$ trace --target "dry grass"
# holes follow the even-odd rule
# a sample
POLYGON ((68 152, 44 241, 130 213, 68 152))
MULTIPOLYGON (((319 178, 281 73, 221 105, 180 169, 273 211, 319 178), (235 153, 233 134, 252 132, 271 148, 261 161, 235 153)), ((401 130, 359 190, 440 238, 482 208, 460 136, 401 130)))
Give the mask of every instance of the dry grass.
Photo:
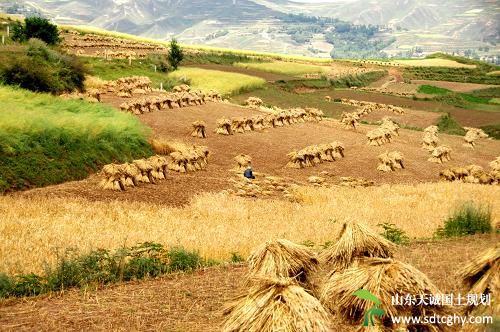
POLYGON ((412 59, 408 60, 396 60, 392 62, 398 63, 404 66, 408 66, 431 67, 438 67, 461 68, 476 68, 476 65, 472 65, 460 63, 452 60, 435 58, 436 59, 424 59, 416 60, 412 59))
POLYGON ((331 66, 326 66, 307 64, 279 61, 263 63, 235 63, 234 65, 238 67, 263 71, 278 74, 294 75, 298 76, 306 74, 315 74, 326 73, 331 70, 331 66))
POLYGON ((190 79, 192 88, 207 91, 214 89, 221 93, 224 96, 246 92, 261 88, 263 87, 266 82, 261 78, 243 74, 212 70, 189 67, 190 68, 181 68, 169 74, 169 76, 177 79, 186 78, 190 79))
POLYGON ((246 257, 255 246, 272 239, 285 238, 298 243, 308 240, 320 243, 334 240, 344 220, 360 221, 375 229, 377 224, 384 222, 394 223, 411 237, 431 237, 452 209, 464 201, 471 200, 492 206, 493 225, 500 220, 500 188, 496 186, 486 186, 458 183, 435 183, 411 186, 399 185, 363 188, 297 188, 293 193, 299 203, 269 200, 257 202, 224 194, 203 194, 194 198, 191 204, 183 208, 170 208, 149 203, 112 201, 92 202, 83 199, 46 197, 26 198, 19 195, 0 197, 0 271, 9 273, 30 272, 40 272, 46 260, 50 265, 56 261, 57 252, 69 247, 76 247, 83 251, 93 248, 115 248, 143 241, 156 241, 168 246, 181 245, 190 249, 198 249, 202 255, 217 259, 228 259, 232 252, 238 252, 246 257))

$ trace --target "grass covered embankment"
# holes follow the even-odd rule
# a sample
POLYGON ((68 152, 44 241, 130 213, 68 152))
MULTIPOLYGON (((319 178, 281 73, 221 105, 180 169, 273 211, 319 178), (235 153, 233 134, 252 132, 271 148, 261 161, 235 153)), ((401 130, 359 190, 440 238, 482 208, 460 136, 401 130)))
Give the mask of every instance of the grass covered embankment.
POLYGON ((2 103, 0 110, 0 192, 49 185, 71 180, 81 179, 87 176, 101 165, 115 161, 124 161, 149 155, 151 151, 147 141, 148 129, 131 115, 118 112, 108 106, 76 100, 67 100, 46 94, 39 94, 14 88, 0 86, 0 99, 2 103))

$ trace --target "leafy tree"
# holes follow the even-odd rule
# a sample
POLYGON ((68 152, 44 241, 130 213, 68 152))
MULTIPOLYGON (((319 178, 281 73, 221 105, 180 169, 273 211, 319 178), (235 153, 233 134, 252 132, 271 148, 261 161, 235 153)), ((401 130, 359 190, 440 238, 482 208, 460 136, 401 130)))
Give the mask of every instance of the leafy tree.
POLYGON ((54 45, 60 42, 59 32, 57 26, 49 22, 47 19, 39 17, 27 17, 25 20, 24 25, 20 23, 16 24, 13 28, 13 34, 12 39, 15 41, 23 42, 32 38, 36 38, 41 40, 50 45, 54 45))
POLYGON ((177 41, 173 38, 170 43, 170 51, 168 55, 168 60, 170 64, 173 68, 175 70, 177 69, 181 61, 183 60, 184 56, 183 52, 177 41))

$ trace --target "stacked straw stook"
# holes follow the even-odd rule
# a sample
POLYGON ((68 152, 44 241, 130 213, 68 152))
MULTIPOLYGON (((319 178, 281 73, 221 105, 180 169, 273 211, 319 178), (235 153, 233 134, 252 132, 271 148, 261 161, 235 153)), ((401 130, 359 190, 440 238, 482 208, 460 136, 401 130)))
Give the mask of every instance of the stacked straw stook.
POLYGON ((403 157, 401 153, 397 151, 387 152, 386 150, 386 152, 378 156, 379 162, 379 166, 378 164, 377 170, 385 172, 395 171, 397 169, 404 169, 403 161, 403 157))
POLYGON ((353 106, 363 109, 362 114, 367 114, 373 111, 389 111, 398 114, 404 114, 405 110, 400 107, 388 104, 374 103, 375 102, 361 101, 341 98, 341 103, 343 104, 353 106))
POLYGON ((488 138, 489 136, 481 129, 468 127, 464 127, 465 130, 467 130, 466 135, 465 133, 464 139, 465 143, 463 144, 464 146, 473 148, 475 147, 475 143, 478 139, 483 138, 488 138))
POLYGON ((206 132, 206 125, 204 121, 198 120, 192 123, 193 129, 191 136, 201 138, 205 138, 207 137, 206 132))
MULTIPOLYGON (((235 133, 242 133, 270 128, 281 127, 298 123, 302 123, 308 121, 321 121, 324 115, 323 112, 317 109, 311 108, 302 109, 298 108, 299 109, 277 110, 265 110, 269 113, 265 115, 255 115, 251 117, 239 117, 228 119, 224 118, 217 121, 217 128, 215 132, 222 135, 232 135, 235 133)), ((265 109, 262 106, 261 109, 265 109)))
POLYGON ((393 298, 401 298, 407 295, 418 296, 440 296, 441 292, 423 273, 411 266, 393 259, 395 246, 390 242, 364 226, 353 222, 349 222, 343 225, 336 243, 321 254, 320 261, 330 265, 331 269, 320 289, 320 300, 333 314, 339 315, 345 319, 358 322, 363 320, 363 316, 375 303, 352 295, 360 289, 368 291, 380 300, 378 305, 385 310, 385 315, 380 320, 379 324, 383 329, 398 330, 402 328, 421 331, 434 331, 443 329, 442 325, 435 324, 431 325, 397 325, 388 317, 401 316, 425 316, 434 314, 441 315, 449 313, 451 309, 442 305, 428 305, 408 306, 403 302, 393 302, 393 298))
POLYGON ((471 165, 464 167, 453 167, 440 171, 439 175, 441 179, 452 182, 455 181, 463 182, 467 183, 486 184, 496 185, 500 184, 500 170, 493 168, 490 172, 486 172, 481 166, 475 165, 471 165))
POLYGON ((245 104, 249 106, 251 108, 259 109, 263 104, 263 100, 257 97, 252 97, 251 95, 245 102, 245 104))
POLYGON ((422 148, 426 149, 426 150, 430 151, 435 150, 433 149, 437 147, 439 140, 437 134, 439 130, 437 126, 432 125, 424 129, 424 134, 422 142, 422 148))
POLYGON ((399 136, 399 126, 387 118, 384 118, 382 123, 379 128, 369 131, 366 135, 368 139, 368 144, 374 146, 379 146, 391 142, 394 136, 399 136))
POLYGON ((324 161, 328 161, 331 162, 344 157, 344 146, 341 142, 334 141, 334 142, 327 144, 312 145, 304 148, 298 151, 293 151, 288 154, 289 160, 288 167, 297 168, 311 167, 321 163, 324 161))
POLYGON ((436 163, 443 163, 451 160, 451 153, 452 149, 448 146, 442 145, 443 146, 438 146, 434 148, 431 152, 431 156, 428 160, 428 161, 436 163))
POLYGON ((166 157, 159 156, 153 156, 147 159, 143 159, 135 160, 131 163, 117 164, 109 164, 104 166, 101 173, 103 178, 99 184, 100 188, 118 191, 126 190, 127 187, 132 187, 137 186, 141 183, 155 183, 159 180, 165 179, 167 175, 168 162, 166 157))
POLYGON ((250 288, 226 308, 224 314, 226 315, 223 332, 273 332, 277 331, 288 332, 316 332, 331 331, 328 314, 319 301, 302 287, 309 285, 309 274, 317 268, 317 260, 314 252, 304 246, 298 245, 286 240, 277 240, 267 242, 256 249, 249 257, 249 278, 247 284, 250 288))
POLYGON ((342 111, 340 122, 344 125, 345 129, 355 129, 359 124, 360 115, 356 112, 351 113, 343 112, 342 111))
POLYGON ((249 155, 243 154, 238 154, 234 159, 236 162, 239 170, 240 170, 248 166, 249 163, 251 163, 252 159, 249 155))
POLYGON ((209 151, 207 147, 203 146, 193 146, 187 149, 175 151, 170 154, 170 159, 168 164, 168 168, 173 171, 183 173, 193 172, 205 169, 208 163, 209 151))
POLYGON ((496 317, 500 316, 500 304, 497 302, 500 295, 500 245, 499 244, 480 253, 475 257, 459 271, 458 276, 461 277, 464 288, 466 294, 476 294, 480 296, 489 296, 491 301, 490 305, 481 305, 477 306, 471 305, 467 305, 465 312, 473 315, 477 317, 485 315, 496 317))

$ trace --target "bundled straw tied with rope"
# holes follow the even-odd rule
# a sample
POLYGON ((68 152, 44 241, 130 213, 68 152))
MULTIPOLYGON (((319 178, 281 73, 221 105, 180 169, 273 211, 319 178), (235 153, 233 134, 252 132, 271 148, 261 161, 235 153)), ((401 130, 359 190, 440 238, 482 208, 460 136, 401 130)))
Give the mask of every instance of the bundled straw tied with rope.
POLYGON ((442 145, 444 146, 438 146, 432 150, 431 155, 431 156, 428 160, 428 161, 436 163, 443 163, 451 160, 451 153, 452 149, 450 147, 446 146, 442 145))
MULTIPOLYGON (((433 296, 438 298, 442 293, 427 276, 412 266, 390 258, 371 257, 361 259, 354 265, 340 272, 331 274, 322 285, 320 299, 323 304, 334 313, 341 315, 344 319, 357 322, 363 320, 363 316, 374 306, 373 302, 352 295, 357 291, 363 289, 374 295, 379 301, 379 305, 386 312, 384 317, 409 316, 419 317, 436 315, 443 316, 454 312, 449 306, 436 304, 423 303, 419 305, 405 305, 404 301, 397 301, 398 297, 402 298, 409 294, 413 296, 433 296)), ((443 330, 447 327, 438 323, 400 324, 395 323, 390 319, 382 319, 380 326, 393 331, 401 329, 412 331, 438 331, 443 330)))
POLYGON ((358 259, 364 257, 373 257, 388 258, 393 257, 395 248, 394 244, 371 230, 366 226, 362 224, 354 222, 347 222, 342 225, 341 230, 334 245, 324 251, 320 256, 321 262, 332 266, 333 271, 340 271, 346 269, 358 259))
POLYGON ((225 320, 222 332, 229 332, 323 332, 332 331, 329 322, 329 315, 318 300, 297 284, 295 279, 287 278, 278 278, 266 277, 252 280, 252 285, 247 293, 239 297, 224 310, 225 320))
POLYGON ((499 244, 480 253, 471 260, 458 272, 458 276, 462 279, 462 283, 467 294, 483 294, 490 297, 492 303, 488 306, 480 306, 468 305, 466 309, 466 313, 471 313, 475 315, 491 315, 497 318, 500 314, 500 304, 497 302, 500 295, 500 245, 499 244))
POLYGON ((250 162, 251 164, 252 159, 249 155, 243 154, 239 154, 233 159, 235 160, 237 164, 239 169, 242 169, 247 167, 250 162))
POLYGON ((191 136, 201 138, 206 138, 206 125, 204 121, 198 120, 192 123, 193 129, 191 136))
POLYGON ((253 277, 294 278, 305 285, 309 284, 309 278, 312 272, 317 271, 318 263, 315 252, 305 246, 296 244, 290 241, 283 239, 276 239, 278 240, 269 241, 256 248, 248 258, 249 270, 249 274, 253 277))
POLYGON ((404 169, 403 158, 402 154, 400 152, 396 151, 388 152, 386 151, 385 153, 378 156, 379 162, 379 166, 378 164, 377 170, 387 172, 391 171, 395 171, 397 169, 404 169))

